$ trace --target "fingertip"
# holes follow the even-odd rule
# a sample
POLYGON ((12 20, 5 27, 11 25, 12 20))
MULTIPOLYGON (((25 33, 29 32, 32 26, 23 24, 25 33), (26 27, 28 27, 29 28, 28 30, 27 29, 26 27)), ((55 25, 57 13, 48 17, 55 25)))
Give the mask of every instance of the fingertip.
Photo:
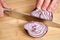
POLYGON ((37 8, 40 9, 41 9, 42 5, 44 1, 45 0, 38 0, 37 4, 37 8))
POLYGON ((52 0, 47 0, 49 1, 45 0, 42 6, 42 9, 45 10, 46 10, 49 5, 51 1, 52 0))
POLYGON ((56 11, 57 5, 56 3, 55 5, 53 5, 47 8, 47 9, 49 12, 53 12, 55 9, 56 11))
POLYGON ((42 10, 46 10, 47 9, 42 7, 42 10))

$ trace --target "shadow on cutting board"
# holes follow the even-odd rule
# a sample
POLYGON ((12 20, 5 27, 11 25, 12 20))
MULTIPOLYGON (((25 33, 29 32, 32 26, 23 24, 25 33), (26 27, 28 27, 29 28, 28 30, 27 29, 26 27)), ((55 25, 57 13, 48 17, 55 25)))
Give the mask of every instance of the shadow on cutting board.
POLYGON ((21 13, 16 11, 6 12, 5 10, 5 13, 7 16, 19 19, 26 21, 29 21, 27 22, 32 21, 36 21, 45 23, 47 26, 53 27, 60 28, 60 24, 58 24, 54 22, 41 19, 38 19, 38 18, 27 15, 25 13, 21 13))

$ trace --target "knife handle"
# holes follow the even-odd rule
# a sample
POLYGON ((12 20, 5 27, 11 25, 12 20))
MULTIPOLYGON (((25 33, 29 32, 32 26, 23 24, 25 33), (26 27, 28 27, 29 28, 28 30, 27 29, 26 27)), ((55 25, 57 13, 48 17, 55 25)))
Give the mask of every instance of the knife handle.
POLYGON ((13 11, 12 10, 8 8, 4 8, 4 11, 9 12, 13 11))

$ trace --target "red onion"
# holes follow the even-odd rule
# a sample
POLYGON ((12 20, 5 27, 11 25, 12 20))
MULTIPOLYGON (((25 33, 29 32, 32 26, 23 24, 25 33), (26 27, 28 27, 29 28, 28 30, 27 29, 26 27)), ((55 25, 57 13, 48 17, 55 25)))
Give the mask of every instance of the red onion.
POLYGON ((35 17, 47 20, 51 20, 51 22, 53 18, 53 14, 49 12, 46 10, 47 11, 43 10, 37 9, 33 11, 32 11, 30 15, 35 17))
POLYGON ((48 27, 44 24, 40 22, 30 21, 32 22, 29 22, 24 25, 24 29, 28 31, 26 32, 28 32, 30 36, 35 37, 41 37, 47 33, 48 29, 48 27))

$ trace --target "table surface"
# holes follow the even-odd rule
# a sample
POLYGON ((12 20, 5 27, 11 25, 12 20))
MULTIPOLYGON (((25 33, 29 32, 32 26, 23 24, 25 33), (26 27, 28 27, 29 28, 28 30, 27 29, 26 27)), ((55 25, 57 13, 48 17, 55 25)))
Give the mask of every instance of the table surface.
MULTIPOLYGON (((52 14, 54 15, 53 18, 53 22, 56 24, 51 23, 53 24, 49 24, 49 22, 45 23, 50 25, 48 27, 48 32, 47 33, 44 37, 40 38, 33 38, 29 36, 28 36, 23 27, 24 27, 24 25, 27 21, 20 19, 18 19, 11 17, 5 15, 5 16, 0 18, 0 40, 60 40, 60 28, 59 23, 60 25, 60 4, 59 2, 57 9, 58 10, 54 10, 56 11, 52 14), (54 25, 55 25, 55 26, 54 27, 54 25)), ((28 14, 29 13, 35 8, 36 4, 36 0, 5 0, 8 5, 12 8, 20 12, 28 14)), ((22 18, 24 18, 23 16, 22 18)))

